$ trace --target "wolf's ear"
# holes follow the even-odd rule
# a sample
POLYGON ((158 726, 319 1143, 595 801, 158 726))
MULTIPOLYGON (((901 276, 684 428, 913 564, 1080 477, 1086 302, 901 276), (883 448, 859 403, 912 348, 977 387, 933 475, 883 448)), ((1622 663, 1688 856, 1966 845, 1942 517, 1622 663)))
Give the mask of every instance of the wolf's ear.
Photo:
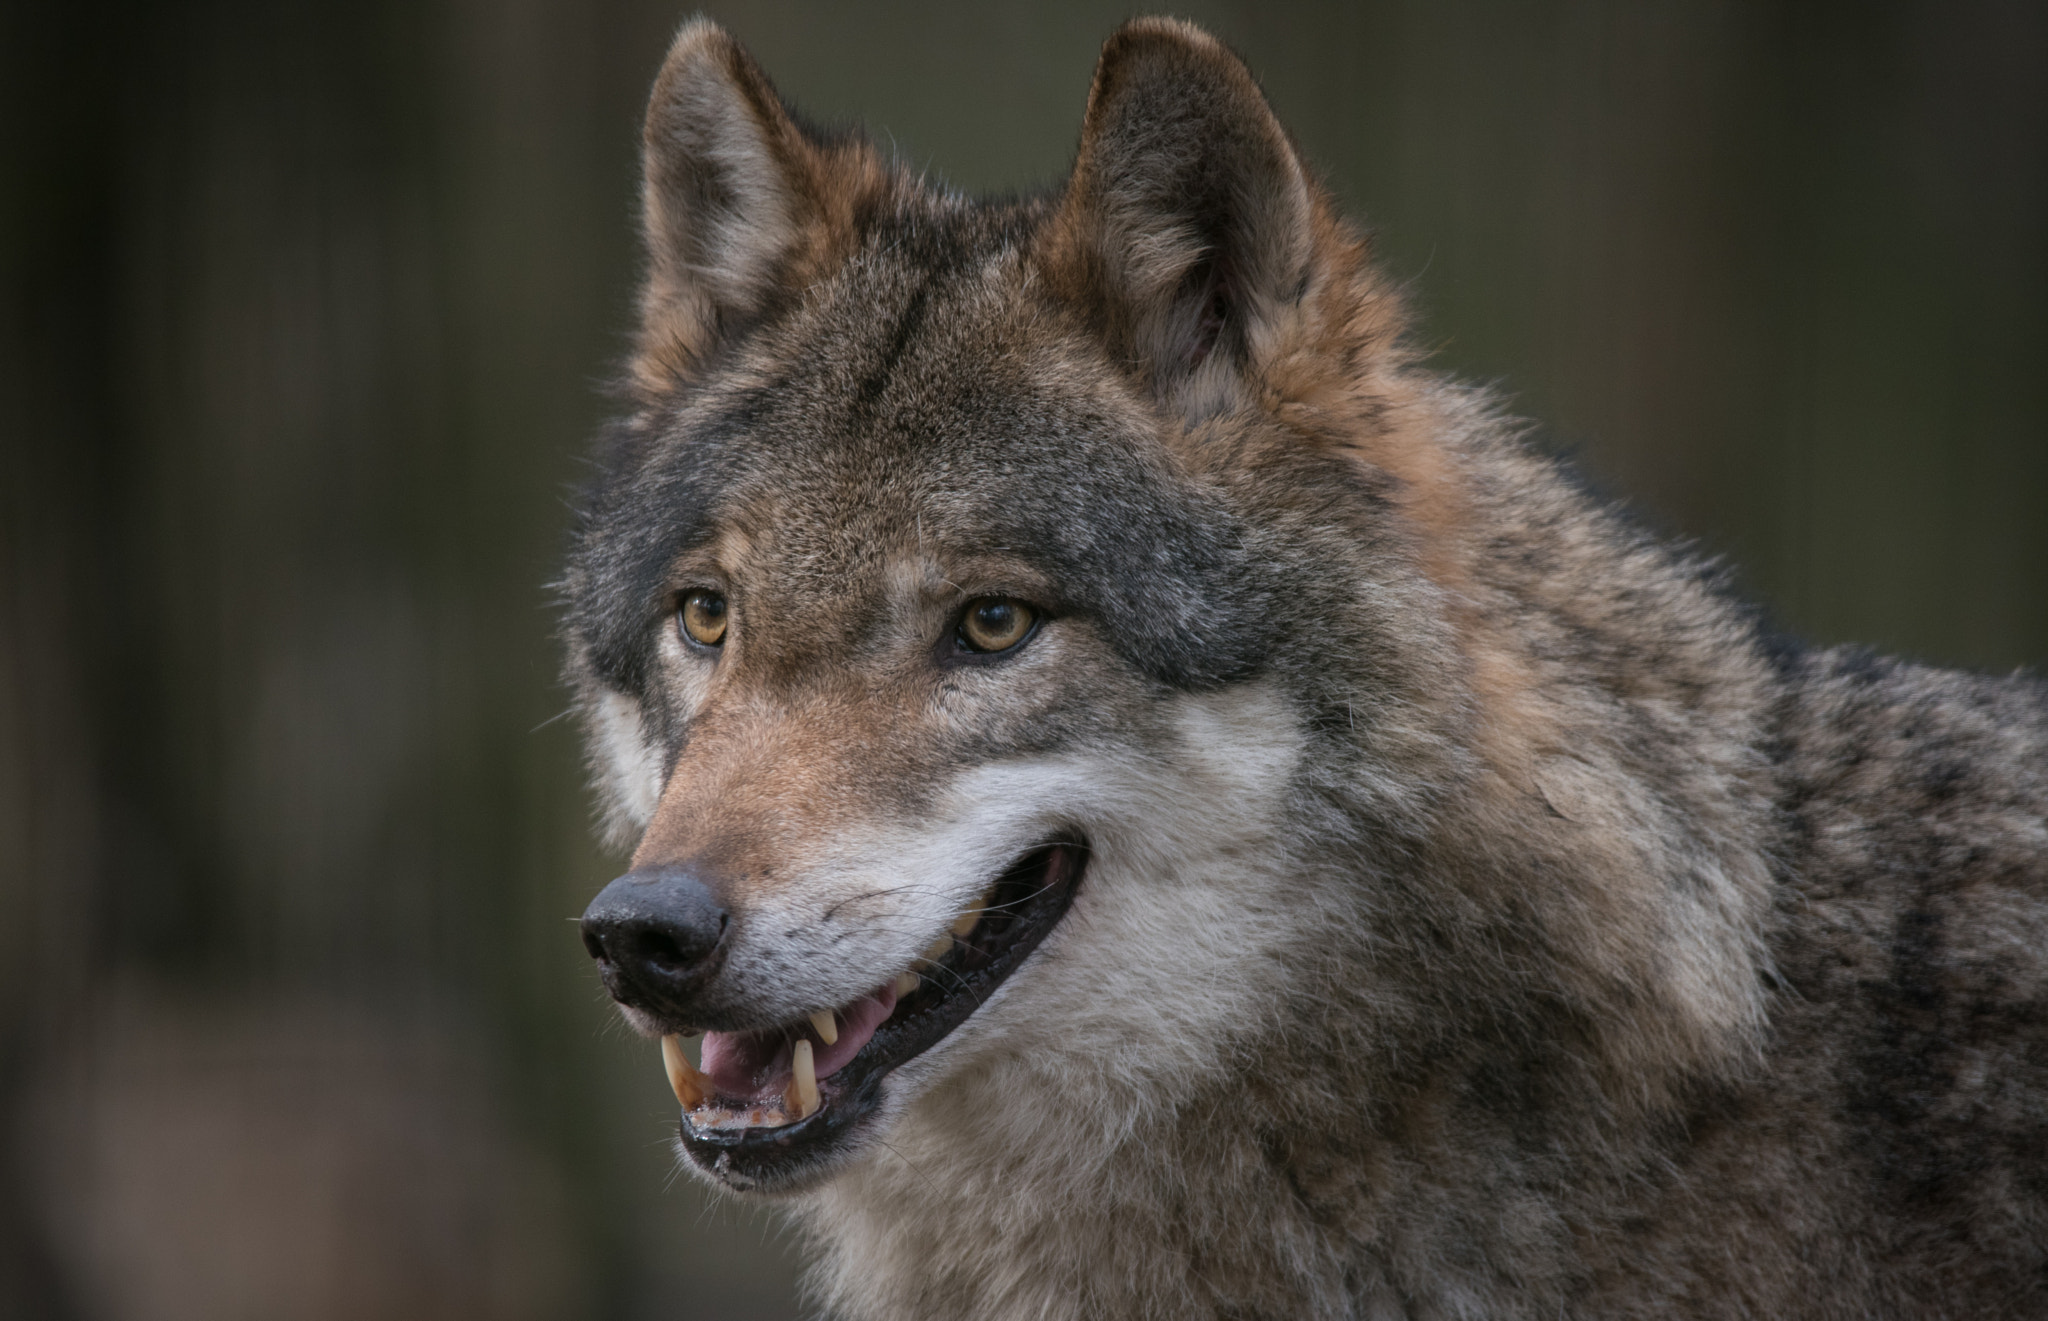
POLYGON ((833 160, 794 123, 766 76, 738 43, 714 23, 699 18, 682 27, 654 84, 643 131, 643 227, 649 265, 641 306, 642 328, 633 369, 642 381, 654 387, 688 375, 722 333, 757 316, 768 306, 793 259, 816 238, 823 219, 820 194, 833 160))
POLYGON ((1139 367, 1163 399, 1198 416, 1225 407, 1240 374, 1302 297, 1310 272, 1316 194, 1288 137, 1244 64, 1213 37, 1183 22, 1154 18, 1131 21, 1104 46, 1091 89, 1077 162, 1049 240, 1045 263, 1056 287, 1100 322, 1115 350, 1139 367))

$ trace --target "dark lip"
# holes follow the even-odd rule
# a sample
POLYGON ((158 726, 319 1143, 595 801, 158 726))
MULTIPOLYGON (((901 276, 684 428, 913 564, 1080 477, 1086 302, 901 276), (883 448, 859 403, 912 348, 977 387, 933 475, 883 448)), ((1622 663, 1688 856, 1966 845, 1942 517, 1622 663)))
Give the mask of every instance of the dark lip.
POLYGON ((682 1149, 697 1165, 733 1188, 762 1191, 794 1183, 842 1149, 849 1135, 880 1106, 882 1079, 950 1034, 980 1007, 989 994, 1022 964, 1065 915, 1088 863, 1088 846, 1078 839, 1060 838, 1035 847, 1012 864, 996 883, 994 903, 971 935, 908 995, 899 1000, 894 1013, 851 1060, 819 1083, 820 1108, 803 1120, 775 1127, 698 1129, 685 1112, 680 1128, 682 1149))

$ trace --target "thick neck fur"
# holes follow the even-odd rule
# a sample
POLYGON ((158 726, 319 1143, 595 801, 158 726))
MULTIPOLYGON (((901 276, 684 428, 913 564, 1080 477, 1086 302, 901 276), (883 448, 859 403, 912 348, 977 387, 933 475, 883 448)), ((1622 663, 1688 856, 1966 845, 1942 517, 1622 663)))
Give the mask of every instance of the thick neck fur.
POLYGON ((849 1318, 1548 1314, 1583 1278, 1585 1238, 1628 1213, 1632 1193, 1655 1180, 1693 1105, 1736 1080, 1754 1059, 1761 1030, 1771 826, 1763 742, 1773 682, 1746 620, 1690 566, 1628 531, 1515 439, 1482 398, 1402 366, 1321 394, 1320 432, 1348 412, 1352 450, 1395 482, 1415 573, 1463 661, 1417 656, 1409 698, 1429 722, 1397 763, 1378 767, 1427 807, 1395 831, 1374 818, 1369 786, 1302 785, 1290 810, 1294 832, 1261 882, 1297 901, 1294 924, 1265 930, 1290 976, 1243 1021, 1219 1025, 1202 1064, 1165 1078, 1121 1062, 1146 1052, 1187 1053, 1160 1023, 1135 1012, 1120 1035, 1077 1041, 1057 1026, 923 1095, 891 1130, 888 1146, 808 1200, 799 1215, 823 1253, 813 1287, 849 1318))

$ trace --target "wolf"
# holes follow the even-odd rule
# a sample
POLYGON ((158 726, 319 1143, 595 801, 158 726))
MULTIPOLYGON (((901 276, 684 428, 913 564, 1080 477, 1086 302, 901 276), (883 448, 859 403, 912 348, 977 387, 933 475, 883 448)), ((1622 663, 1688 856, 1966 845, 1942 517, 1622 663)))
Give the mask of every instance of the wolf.
POLYGON ((1489 395, 1435 373, 1410 343, 1403 306, 1233 53, 1192 25, 1142 18, 1102 48, 1070 177, 1046 195, 980 202, 916 179, 859 134, 807 127, 731 37, 702 20, 681 29, 654 86, 644 129, 645 282, 620 419, 602 435, 563 580, 568 667, 613 836, 633 855, 582 918, 582 940, 629 1024, 660 1042, 681 1105, 680 1162, 723 1190, 779 1201, 810 1240, 812 1300, 844 1318, 2048 1317, 2048 687, 1778 641, 1704 563, 1661 543, 1581 489, 1489 395))

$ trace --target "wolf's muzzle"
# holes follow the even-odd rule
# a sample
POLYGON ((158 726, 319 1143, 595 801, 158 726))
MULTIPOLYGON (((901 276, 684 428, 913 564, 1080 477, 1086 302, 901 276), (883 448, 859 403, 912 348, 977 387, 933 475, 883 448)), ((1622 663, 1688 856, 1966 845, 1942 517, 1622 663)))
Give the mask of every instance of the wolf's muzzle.
POLYGON ((691 1000, 716 971, 722 960, 729 917, 705 883, 685 866, 663 866, 630 872, 607 885, 588 907, 580 923, 584 947, 597 962, 605 989, 620 1003, 672 1020, 686 1021, 691 1000))

